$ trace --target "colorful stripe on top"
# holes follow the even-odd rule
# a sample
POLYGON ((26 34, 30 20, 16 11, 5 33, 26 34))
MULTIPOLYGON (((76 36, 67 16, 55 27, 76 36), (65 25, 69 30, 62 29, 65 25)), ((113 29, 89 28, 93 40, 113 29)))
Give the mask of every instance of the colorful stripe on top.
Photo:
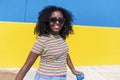
POLYGON ((41 58, 39 67, 37 71, 39 74, 49 76, 61 76, 66 75, 67 70, 66 65, 66 61, 68 50, 69 50, 67 45, 65 41, 60 37, 58 38, 54 37, 54 35, 50 35, 49 37, 43 36, 39 36, 37 40, 32 48, 32 50, 31 51, 37 54, 40 54, 41 58))

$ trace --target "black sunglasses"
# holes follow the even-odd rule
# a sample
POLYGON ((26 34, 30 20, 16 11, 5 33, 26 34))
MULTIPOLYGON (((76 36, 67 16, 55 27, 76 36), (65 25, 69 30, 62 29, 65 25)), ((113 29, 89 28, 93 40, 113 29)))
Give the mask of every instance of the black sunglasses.
POLYGON ((49 21, 55 23, 58 21, 60 23, 64 23, 65 21, 65 19, 64 18, 60 18, 58 19, 55 17, 51 18, 50 17, 49 21))

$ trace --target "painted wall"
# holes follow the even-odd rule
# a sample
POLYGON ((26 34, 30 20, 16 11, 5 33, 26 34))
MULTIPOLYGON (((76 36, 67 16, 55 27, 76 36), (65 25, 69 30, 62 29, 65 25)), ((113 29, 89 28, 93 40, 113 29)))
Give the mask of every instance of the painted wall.
MULTIPOLYGON (((74 25, 74 28, 75 34, 70 36, 67 40, 67 42, 70 48, 70 50, 69 54, 70 54, 74 65, 80 65, 84 66, 89 65, 107 65, 120 64, 120 57, 119 59, 120 53, 120 36, 119 38, 120 32, 120 28, 112 28, 93 26, 80 26, 74 25)), ((0 67, 18 67, 22 66, 26 59, 32 46, 36 39, 34 34, 33 33, 34 28, 35 24, 31 23, 18 23, 12 22, 14 23, 8 22, 0 22, 0 26, 3 26, 1 27, 0 28, 0 52, 1 50, 0 57, 0 67)), ((38 66, 39 59, 38 57, 38 61, 34 64, 34 67, 38 66)))
POLYGON ((73 24, 79 25, 83 25, 100 26, 116 27, 120 27, 120 14, 119 16, 120 10, 120 4, 119 6, 120 0, 75 0, 77 1, 73 0, 10 0, 12 1, 6 0, 0 0, 0 21, 5 21, 22 22, 35 22, 37 21, 38 13, 44 7, 48 5, 55 5, 63 7, 67 9, 72 12, 74 16, 74 20, 73 24))
MULTIPOLYGON (((119 16, 120 10, 120 4, 119 6, 120 1, 118 0, 99 0, 101 1, 95 0, 76 0, 78 1, 70 0, 30 0, 10 0, 12 1, 4 0, 0 0, 0 37, 1 35, 0 42, 0 52, 1 50, 0 57, 0 68, 3 67, 21 67, 25 61, 29 52, 35 41, 35 36, 33 33, 34 27, 37 20, 38 14, 38 13, 44 6, 51 5, 55 5, 63 7, 67 9, 73 13, 74 17, 74 22, 73 22, 75 34, 70 36, 67 40, 67 42, 70 48, 70 54, 74 65, 107 65, 120 64, 120 57, 119 59, 120 53, 120 36, 119 38, 120 32, 120 14, 119 16)), ((35 68, 38 64, 39 60, 39 58, 38 60, 34 65, 35 68)))

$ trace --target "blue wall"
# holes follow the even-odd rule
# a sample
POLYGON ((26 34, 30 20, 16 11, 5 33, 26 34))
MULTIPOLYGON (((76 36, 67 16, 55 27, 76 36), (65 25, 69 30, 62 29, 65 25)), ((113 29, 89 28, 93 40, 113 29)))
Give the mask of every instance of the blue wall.
POLYGON ((73 24, 78 25, 83 25, 98 26, 115 27, 120 27, 120 4, 119 6, 120 0, 0 0, 0 21, 4 21, 21 22, 35 22, 37 21, 38 13, 44 6, 51 5, 55 5, 63 7, 67 9, 72 12, 74 16, 74 20, 73 24))

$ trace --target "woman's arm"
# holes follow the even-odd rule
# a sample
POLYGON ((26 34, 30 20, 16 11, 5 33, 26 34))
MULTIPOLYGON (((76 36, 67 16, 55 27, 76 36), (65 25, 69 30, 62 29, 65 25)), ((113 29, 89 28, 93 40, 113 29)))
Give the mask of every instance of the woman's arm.
POLYGON ((32 52, 31 51, 25 63, 16 76, 15 80, 23 80, 24 77, 34 63, 39 55, 40 54, 36 54, 32 52))
POLYGON ((67 59, 67 64, 70 69, 72 72, 72 73, 76 75, 76 74, 80 74, 80 72, 75 70, 74 66, 73 65, 70 57, 68 53, 67 57, 66 61, 67 59))

